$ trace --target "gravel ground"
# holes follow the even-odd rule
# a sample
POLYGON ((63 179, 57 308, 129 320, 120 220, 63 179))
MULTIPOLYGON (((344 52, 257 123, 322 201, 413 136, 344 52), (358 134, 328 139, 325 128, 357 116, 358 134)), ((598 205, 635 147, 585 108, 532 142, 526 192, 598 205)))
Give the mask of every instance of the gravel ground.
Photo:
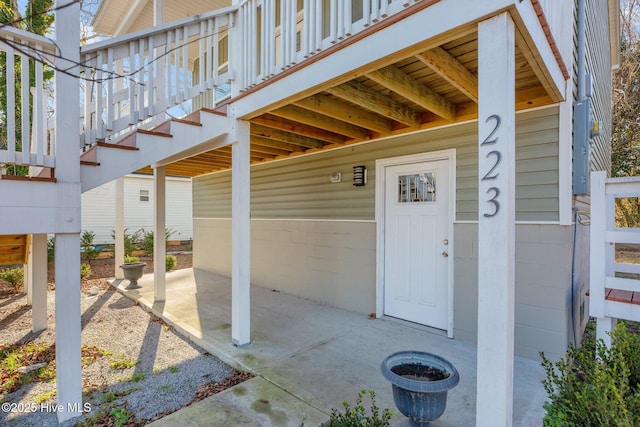
MULTIPOLYGON (((205 390, 221 391, 228 377, 239 377, 238 373, 213 356, 209 355, 177 334, 160 319, 147 313, 133 302, 107 286, 105 279, 95 279, 83 285, 83 292, 92 287, 98 288, 98 295, 82 294, 82 345, 93 346, 87 352, 93 356, 93 362, 83 367, 82 379, 85 404, 89 403, 91 410, 83 415, 81 419, 94 418, 85 425, 112 425, 95 421, 97 413, 109 413, 112 409, 124 408, 138 420, 138 426, 174 411, 193 401, 207 396, 205 390), (113 363, 134 365, 123 369, 114 369, 113 363)), ((0 294, 0 350, 17 343, 54 343, 54 293, 49 290, 48 301, 49 328, 38 335, 30 334, 31 312, 24 293, 10 296, 5 292, 0 294)), ((0 402, 13 404, 14 410, 56 403, 55 392, 55 380, 30 383, 11 393, 0 395, 0 402)), ((7 412, 0 412, 0 425, 31 426, 58 426, 56 413, 39 410, 7 412)), ((76 419, 64 425, 75 425, 80 420, 76 419)), ((0 364, 4 363, 4 357, 0 357, 0 364)))

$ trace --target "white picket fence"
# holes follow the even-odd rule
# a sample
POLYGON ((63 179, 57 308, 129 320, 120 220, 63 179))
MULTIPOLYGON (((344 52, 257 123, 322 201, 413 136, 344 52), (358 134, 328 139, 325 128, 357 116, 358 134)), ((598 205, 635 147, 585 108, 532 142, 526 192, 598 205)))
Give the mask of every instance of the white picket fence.
POLYGON ((591 174, 591 219, 590 242, 590 279, 589 302, 590 315, 598 318, 598 337, 610 342, 606 332, 611 330, 616 319, 640 321, 640 279, 616 277, 616 273, 624 273, 640 276, 640 264, 620 263, 616 261, 616 244, 631 244, 640 245, 640 228, 617 228, 615 221, 615 198, 633 198, 640 197, 640 177, 608 178, 603 170, 591 174))

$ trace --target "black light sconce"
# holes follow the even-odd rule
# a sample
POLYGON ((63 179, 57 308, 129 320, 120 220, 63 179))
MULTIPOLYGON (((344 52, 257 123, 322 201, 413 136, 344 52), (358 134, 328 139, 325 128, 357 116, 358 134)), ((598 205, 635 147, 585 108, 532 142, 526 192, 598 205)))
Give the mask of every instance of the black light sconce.
POLYGON ((361 166, 354 166, 353 169, 353 185, 356 186, 364 186, 367 182, 367 170, 365 166, 363 165, 359 165, 361 166))

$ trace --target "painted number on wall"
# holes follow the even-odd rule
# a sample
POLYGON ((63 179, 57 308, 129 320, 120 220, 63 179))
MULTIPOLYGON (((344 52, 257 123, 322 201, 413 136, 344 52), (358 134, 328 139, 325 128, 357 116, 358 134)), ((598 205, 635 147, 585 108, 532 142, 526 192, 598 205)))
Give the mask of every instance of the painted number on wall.
MULTIPOLYGON (((500 204, 499 200, 500 192, 500 187, 492 186, 486 191, 487 195, 486 201, 489 205, 489 212, 482 214, 487 218, 493 217, 499 213, 500 209, 500 204)), ((487 159, 492 158, 494 162, 490 169, 482 176, 481 181, 490 181, 498 179, 499 174, 496 170, 502 159, 502 153, 497 150, 491 150, 485 156, 487 159)), ((497 144, 498 139, 495 135, 501 124, 501 119, 499 115, 491 115, 486 119, 486 123, 494 122, 495 124, 493 129, 480 145, 480 148, 497 144)))

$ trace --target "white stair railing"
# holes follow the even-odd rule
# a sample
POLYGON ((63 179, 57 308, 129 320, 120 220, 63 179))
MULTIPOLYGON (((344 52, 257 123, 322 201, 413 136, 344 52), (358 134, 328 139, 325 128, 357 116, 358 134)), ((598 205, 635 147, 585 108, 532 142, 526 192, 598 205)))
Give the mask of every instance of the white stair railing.
POLYGON ((640 245, 640 228, 620 228, 616 226, 616 199, 635 198, 640 197, 640 177, 607 178, 604 171, 591 173, 591 213, 590 246, 590 278, 589 305, 590 315, 598 319, 598 336, 610 344, 610 337, 605 333, 611 330, 616 319, 640 321, 640 302, 630 300, 632 293, 637 292, 640 298, 640 280, 633 277, 640 277, 640 264, 619 263, 616 259, 616 244, 640 245))
POLYGON ((81 47, 82 83, 84 94, 83 135, 81 143, 90 144, 137 125, 177 105, 228 81, 228 30, 234 8, 227 8, 193 17, 81 47), (192 77, 195 73, 198 77, 197 82, 192 77))
POLYGON ((44 87, 44 78, 45 64, 52 64, 56 51, 55 44, 46 38, 8 26, 2 26, 0 32, 0 58, 5 64, 1 73, 7 90, 0 107, 2 121, 0 125, 0 165, 21 165, 37 167, 55 167, 55 148, 47 133, 47 107, 52 99, 44 87), (33 64, 33 74, 30 68, 29 63, 33 64))

